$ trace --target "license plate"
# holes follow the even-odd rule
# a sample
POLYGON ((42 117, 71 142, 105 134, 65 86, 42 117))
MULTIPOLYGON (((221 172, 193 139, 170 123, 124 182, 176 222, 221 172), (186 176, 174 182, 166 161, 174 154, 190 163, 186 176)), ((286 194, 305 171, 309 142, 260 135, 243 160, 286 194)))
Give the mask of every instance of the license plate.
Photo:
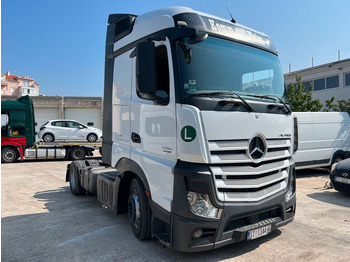
POLYGON ((271 225, 268 225, 257 229, 251 230, 247 232, 247 240, 252 240, 258 238, 259 238, 268 234, 271 233, 271 225))
POLYGON ((350 184, 350 179, 346 178, 340 177, 335 176, 334 179, 336 181, 341 183, 350 184))

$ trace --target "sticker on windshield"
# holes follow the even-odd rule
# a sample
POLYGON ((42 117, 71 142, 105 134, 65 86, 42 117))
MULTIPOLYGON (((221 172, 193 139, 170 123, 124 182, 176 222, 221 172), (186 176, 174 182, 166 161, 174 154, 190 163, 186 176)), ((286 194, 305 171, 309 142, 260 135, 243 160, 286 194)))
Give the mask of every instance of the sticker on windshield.
POLYGON ((183 141, 188 142, 192 142, 196 137, 196 131, 194 127, 190 126, 186 126, 182 128, 181 133, 181 137, 183 141))
POLYGON ((189 80, 189 92, 196 92, 196 80, 189 80))
POLYGON ((189 84, 185 83, 184 86, 185 93, 186 91, 188 93, 190 91, 189 84))

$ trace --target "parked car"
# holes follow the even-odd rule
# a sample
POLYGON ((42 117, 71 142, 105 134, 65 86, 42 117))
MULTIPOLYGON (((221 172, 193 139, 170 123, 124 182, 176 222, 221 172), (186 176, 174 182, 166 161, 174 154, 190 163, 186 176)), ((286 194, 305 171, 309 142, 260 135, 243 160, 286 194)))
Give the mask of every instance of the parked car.
POLYGON ((293 157, 296 163, 296 169, 300 169, 322 167, 330 167, 334 164, 350 156, 350 134, 348 130, 350 130, 350 115, 346 112, 295 112, 293 115, 297 117, 298 123, 298 149, 293 157))
POLYGON ((350 194, 350 158, 348 158, 333 165, 331 169, 330 178, 334 188, 338 191, 344 192, 350 194))
POLYGON ((96 142, 102 138, 102 131, 96 128, 88 126, 74 120, 49 120, 48 122, 41 126, 40 130, 38 134, 39 139, 41 139, 45 142, 53 142, 56 140, 65 140, 67 141, 86 140, 89 142, 96 142))

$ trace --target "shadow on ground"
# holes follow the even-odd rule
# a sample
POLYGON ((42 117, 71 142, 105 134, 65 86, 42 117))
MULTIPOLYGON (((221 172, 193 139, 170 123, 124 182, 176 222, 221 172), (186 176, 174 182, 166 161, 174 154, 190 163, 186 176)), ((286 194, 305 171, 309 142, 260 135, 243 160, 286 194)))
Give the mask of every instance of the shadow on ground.
POLYGON ((297 170, 296 173, 296 178, 300 178, 317 177, 329 177, 330 173, 330 170, 326 168, 318 168, 316 169, 307 169, 297 170))
POLYGON ((201 261, 219 261, 233 258, 257 249, 262 244, 281 235, 281 230, 275 230, 269 235, 253 241, 242 242, 220 248, 216 250, 197 253, 182 253, 163 247, 157 240, 139 241, 134 237, 126 215, 115 217, 114 213, 99 205, 95 196, 91 195, 81 196, 73 196, 68 186, 57 188, 57 190, 38 191, 34 196, 37 200, 43 202, 45 207, 42 213, 16 216, 2 218, 2 261, 154 261, 155 257, 157 261, 178 261, 182 260, 201 261))
POLYGON ((345 207, 350 207, 350 195, 345 194, 331 189, 327 190, 322 191, 324 192, 319 192, 311 194, 307 194, 307 196, 316 200, 331 204, 332 204, 345 207))

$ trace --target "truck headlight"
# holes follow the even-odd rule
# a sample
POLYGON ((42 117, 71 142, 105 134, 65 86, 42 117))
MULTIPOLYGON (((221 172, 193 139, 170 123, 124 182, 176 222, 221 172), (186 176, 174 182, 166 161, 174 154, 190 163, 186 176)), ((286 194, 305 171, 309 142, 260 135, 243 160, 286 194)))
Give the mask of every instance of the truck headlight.
POLYGON ((298 121, 296 117, 294 117, 294 136, 293 151, 293 155, 298 149, 298 121))
POLYGON ((205 217, 216 218, 220 218, 221 216, 221 209, 219 209, 213 206, 212 205, 210 201, 209 196, 208 194, 204 194, 188 191, 187 197, 190 209, 194 214, 200 216, 205 217))
POLYGON ((294 169, 290 170, 289 184, 289 188, 285 196, 285 202, 288 202, 294 195, 296 191, 296 184, 295 180, 296 176, 296 172, 295 169, 294 169))

